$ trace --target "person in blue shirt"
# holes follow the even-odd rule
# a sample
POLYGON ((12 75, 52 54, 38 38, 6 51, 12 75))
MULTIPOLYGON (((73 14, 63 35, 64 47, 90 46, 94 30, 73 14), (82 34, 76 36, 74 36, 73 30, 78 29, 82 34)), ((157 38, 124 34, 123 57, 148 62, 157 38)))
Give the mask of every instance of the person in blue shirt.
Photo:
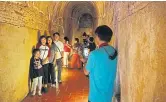
POLYGON ((90 86, 89 95, 89 102, 112 102, 112 99, 114 91, 114 82, 116 77, 117 63, 117 52, 115 48, 107 44, 111 41, 111 40, 113 33, 111 29, 107 26, 106 25, 102 25, 102 26, 97 27, 96 31, 95 29, 95 34, 96 42, 99 46, 99 48, 91 52, 89 55, 87 62, 85 61, 87 60, 83 60, 84 63, 86 63, 86 68, 85 66, 84 71, 85 75, 89 75, 90 86))

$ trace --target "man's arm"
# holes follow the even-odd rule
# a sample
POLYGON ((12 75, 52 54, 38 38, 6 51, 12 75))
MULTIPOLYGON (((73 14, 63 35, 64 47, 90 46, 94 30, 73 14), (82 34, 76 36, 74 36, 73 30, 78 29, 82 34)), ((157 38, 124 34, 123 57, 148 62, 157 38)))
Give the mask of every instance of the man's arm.
POLYGON ((60 49, 62 56, 63 58, 64 56, 64 45, 61 41, 60 49))
POLYGON ((88 74, 92 73, 93 70, 95 66, 94 67, 95 63, 95 59, 93 54, 91 52, 89 56, 87 61, 87 59, 83 59, 82 61, 87 64, 85 66, 85 68, 83 68, 85 75, 90 75, 88 74), (86 62, 87 62, 88 63, 86 63, 86 62))
MULTIPOLYGON (((88 72, 84 66, 83 69, 85 75, 89 75, 89 70, 88 72)), ((85 65, 86 66, 87 59, 80 59, 85 65)))
POLYGON ((88 72, 84 66, 83 70, 85 75, 89 75, 89 70, 88 72))
POLYGON ((66 44, 67 47, 70 48, 71 48, 71 45, 70 44, 66 44))

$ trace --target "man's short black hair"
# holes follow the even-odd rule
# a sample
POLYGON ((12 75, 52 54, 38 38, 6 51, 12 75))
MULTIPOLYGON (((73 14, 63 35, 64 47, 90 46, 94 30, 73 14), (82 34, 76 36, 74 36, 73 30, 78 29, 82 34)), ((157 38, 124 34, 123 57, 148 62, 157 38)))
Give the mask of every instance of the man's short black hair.
POLYGON ((64 37, 65 42, 66 41, 69 41, 69 38, 68 37, 64 37))
POLYGON ((95 31, 95 33, 100 39, 100 40, 108 42, 110 42, 112 37, 113 33, 111 29, 111 28, 106 25, 102 25, 102 26, 97 27, 95 31))
POLYGON ((52 36, 58 35, 59 36, 61 35, 57 32, 56 32, 52 34, 54 35, 52 36))
POLYGON ((76 40, 78 44, 79 43, 79 39, 77 38, 75 38, 75 42, 76 40))
POLYGON ((93 39, 95 38, 91 37, 88 39, 92 42, 95 40, 93 39))
POLYGON ((32 53, 33 53, 34 56, 39 50, 40 53, 40 50, 38 49, 33 49, 32 53))

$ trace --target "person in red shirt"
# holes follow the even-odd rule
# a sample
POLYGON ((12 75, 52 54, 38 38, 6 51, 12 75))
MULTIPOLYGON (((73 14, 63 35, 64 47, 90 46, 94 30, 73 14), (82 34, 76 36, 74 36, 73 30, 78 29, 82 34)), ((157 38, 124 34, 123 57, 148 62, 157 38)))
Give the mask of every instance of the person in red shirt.
POLYGON ((68 60, 69 54, 71 50, 71 45, 69 43, 69 38, 68 37, 64 37, 64 55, 63 62, 63 66, 67 68, 68 66, 68 60))

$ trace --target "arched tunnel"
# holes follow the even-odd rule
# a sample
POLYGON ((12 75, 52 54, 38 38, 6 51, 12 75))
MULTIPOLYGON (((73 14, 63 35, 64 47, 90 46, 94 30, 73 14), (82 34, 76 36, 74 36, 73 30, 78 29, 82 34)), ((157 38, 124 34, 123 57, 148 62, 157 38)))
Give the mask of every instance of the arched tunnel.
MULTIPOLYGON (((52 36, 54 32, 59 32, 62 43, 63 39, 66 35, 70 40, 69 42, 72 46, 75 38, 79 38, 82 43, 82 35, 85 31, 90 36, 95 36, 94 30, 101 25, 107 25, 113 30, 113 37, 109 44, 115 48, 118 52, 117 77, 115 84, 115 92, 120 92, 121 102, 165 102, 166 98, 166 71, 165 67, 166 49, 166 45, 165 41, 166 37, 165 30, 166 32, 166 1, 158 2, 148 1, 144 2, 140 1, 132 1, 128 2, 116 1, 34 1, 1 1, 0 4, 0 63, 1 66, 0 71, 0 102, 73 102, 88 102, 88 93, 89 89, 88 78, 85 77, 82 70, 71 70, 65 69, 62 73, 63 82, 58 89, 54 88, 50 88, 48 93, 40 97, 36 96, 31 98, 29 94, 30 88, 30 82, 29 73, 30 59, 32 55, 32 49, 34 49, 41 35, 52 36)), ((112 102, 117 102, 114 95, 112 102)))
POLYGON ((94 2, 87 2, 89 1, 83 2, 77 1, 75 2, 65 2, 62 6, 61 3, 57 5, 56 9, 59 10, 57 13, 55 9, 55 12, 53 20, 52 18, 51 27, 51 32, 53 32, 57 31, 57 29, 62 33, 64 33, 64 36, 68 36, 71 40, 72 39, 76 37, 78 37, 80 38, 84 32, 89 33, 87 34, 92 35, 92 33, 97 26, 98 18, 99 14, 97 13, 99 12, 97 7, 95 3, 94 5, 94 2))

